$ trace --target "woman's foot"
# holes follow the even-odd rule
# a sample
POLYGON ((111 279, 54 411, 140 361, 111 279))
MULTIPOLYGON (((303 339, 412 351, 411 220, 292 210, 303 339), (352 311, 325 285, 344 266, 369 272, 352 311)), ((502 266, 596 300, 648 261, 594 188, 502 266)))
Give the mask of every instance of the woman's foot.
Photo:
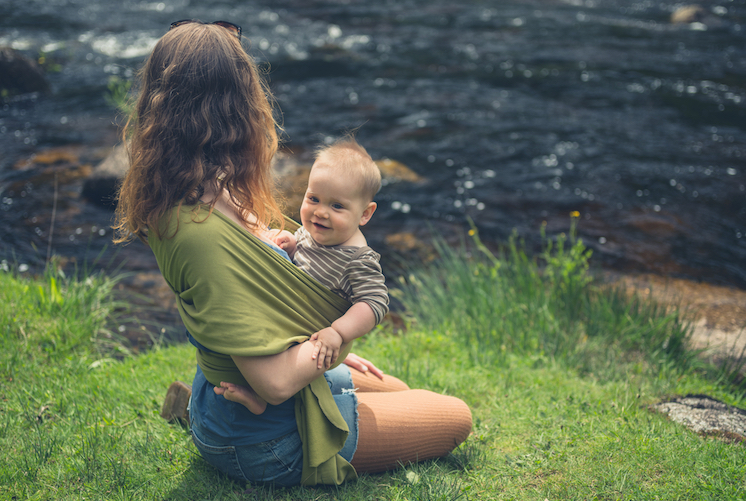
POLYGON ((221 382, 219 386, 214 387, 215 394, 222 395, 227 399, 242 404, 252 413, 258 415, 263 413, 266 409, 267 404, 251 387, 241 386, 226 382, 221 382))
POLYGON ((191 386, 177 380, 169 386, 164 402, 161 413, 161 417, 169 421, 177 421, 184 426, 188 426, 189 420, 188 406, 191 393, 191 386))

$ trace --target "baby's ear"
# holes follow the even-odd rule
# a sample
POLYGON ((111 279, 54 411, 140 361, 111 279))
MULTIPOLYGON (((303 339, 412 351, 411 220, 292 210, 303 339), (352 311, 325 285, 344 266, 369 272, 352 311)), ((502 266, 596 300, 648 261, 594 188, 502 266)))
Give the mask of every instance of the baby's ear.
POLYGON ((377 207, 377 203, 373 202, 370 202, 364 211, 359 222, 359 226, 364 226, 370 219, 375 211, 377 207))

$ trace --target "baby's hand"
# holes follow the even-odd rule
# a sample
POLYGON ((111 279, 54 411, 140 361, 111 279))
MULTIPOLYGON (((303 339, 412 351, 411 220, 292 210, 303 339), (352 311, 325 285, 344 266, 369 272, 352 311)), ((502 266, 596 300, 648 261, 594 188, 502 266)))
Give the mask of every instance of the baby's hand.
POLYGON ((313 334, 308 341, 315 342, 315 347, 312 355, 312 359, 318 359, 318 368, 329 369, 336 361, 340 353, 341 346, 344 341, 342 337, 333 327, 328 327, 313 334))
POLYGON ((288 231, 285 230, 279 231, 274 230, 274 235, 272 238, 274 242, 277 246, 285 251, 292 257, 295 251, 296 247, 296 239, 294 235, 288 231))

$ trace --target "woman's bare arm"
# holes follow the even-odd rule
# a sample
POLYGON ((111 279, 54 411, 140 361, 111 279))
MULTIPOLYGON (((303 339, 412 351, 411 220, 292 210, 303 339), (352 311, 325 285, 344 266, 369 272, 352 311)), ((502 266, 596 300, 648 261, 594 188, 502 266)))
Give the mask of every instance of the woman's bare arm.
POLYGON ((255 357, 231 356, 243 376, 258 395, 270 404, 277 405, 292 397, 300 390, 312 381, 323 374, 325 370, 317 368, 317 361, 312 359, 311 356, 315 347, 312 343, 306 342, 293 346, 281 353, 274 355, 255 357))

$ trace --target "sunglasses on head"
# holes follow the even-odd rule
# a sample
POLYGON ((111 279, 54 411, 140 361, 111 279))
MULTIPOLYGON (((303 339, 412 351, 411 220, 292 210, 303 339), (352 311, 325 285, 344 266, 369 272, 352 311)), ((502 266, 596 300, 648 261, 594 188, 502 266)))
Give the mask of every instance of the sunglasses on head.
POLYGON ((204 24, 211 24, 220 26, 226 29, 236 36, 239 40, 241 39, 242 29, 240 26, 230 22, 224 21, 216 21, 209 23, 205 23, 201 21, 194 19, 186 19, 171 23, 169 30, 185 24, 193 23, 204 24))

